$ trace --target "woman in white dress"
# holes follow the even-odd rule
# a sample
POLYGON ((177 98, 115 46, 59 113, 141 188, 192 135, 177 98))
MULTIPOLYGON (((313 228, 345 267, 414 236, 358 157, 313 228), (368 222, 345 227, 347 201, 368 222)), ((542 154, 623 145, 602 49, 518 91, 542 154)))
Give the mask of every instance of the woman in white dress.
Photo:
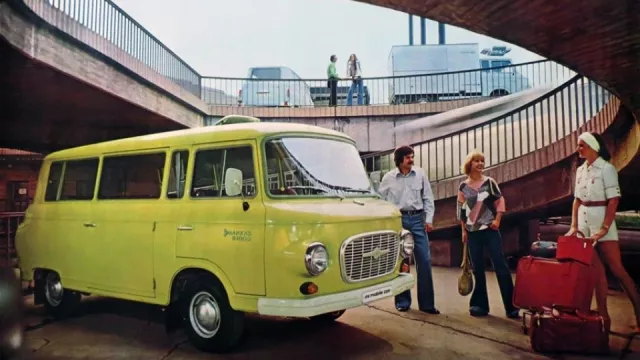
POLYGON ((594 263, 597 269, 599 278, 596 288, 596 300, 599 314, 610 322, 607 306, 607 297, 608 287, 605 270, 603 264, 607 265, 614 276, 618 280, 631 301, 635 310, 636 324, 634 330, 637 334, 640 324, 640 295, 633 280, 622 265, 615 218, 617 208, 621 195, 616 168, 609 161, 611 157, 601 136, 596 133, 585 132, 579 136, 577 151, 580 158, 586 159, 584 163, 577 168, 571 227, 567 235, 572 235, 579 231, 596 243, 596 251, 598 255, 594 257, 594 263))

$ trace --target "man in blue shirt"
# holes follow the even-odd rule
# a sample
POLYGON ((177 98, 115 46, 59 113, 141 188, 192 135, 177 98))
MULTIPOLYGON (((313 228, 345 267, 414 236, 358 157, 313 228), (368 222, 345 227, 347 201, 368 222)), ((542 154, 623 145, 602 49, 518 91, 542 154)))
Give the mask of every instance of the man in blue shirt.
MULTIPOLYGON (((403 146, 396 149, 394 156, 396 168, 385 174, 379 186, 379 193, 387 201, 391 202, 399 208, 402 214, 402 226, 413 234, 415 245, 414 251, 417 271, 417 286, 419 311, 431 314, 440 314, 439 310, 435 309, 434 291, 429 244, 427 232, 431 231, 435 207, 432 190, 428 178, 423 169, 414 166, 414 150, 408 146, 403 146)), ((396 310, 407 311, 411 305, 411 294, 409 289, 395 297, 396 310)))

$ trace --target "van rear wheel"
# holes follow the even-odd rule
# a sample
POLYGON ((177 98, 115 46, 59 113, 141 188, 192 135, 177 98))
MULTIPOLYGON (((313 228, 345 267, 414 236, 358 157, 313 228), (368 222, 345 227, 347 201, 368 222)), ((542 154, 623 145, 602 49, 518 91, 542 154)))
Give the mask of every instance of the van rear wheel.
POLYGON ((219 285, 207 279, 198 279, 187 285, 188 288, 181 303, 185 331, 191 343, 197 348, 203 351, 220 353, 229 351, 239 343, 244 329, 244 314, 232 309, 225 293, 219 285))
POLYGON ((43 285, 45 287, 42 290, 44 294, 44 304, 47 312, 57 318, 64 318, 71 315, 81 300, 81 294, 77 292, 63 288, 59 275, 55 272, 50 272, 46 273, 43 285))

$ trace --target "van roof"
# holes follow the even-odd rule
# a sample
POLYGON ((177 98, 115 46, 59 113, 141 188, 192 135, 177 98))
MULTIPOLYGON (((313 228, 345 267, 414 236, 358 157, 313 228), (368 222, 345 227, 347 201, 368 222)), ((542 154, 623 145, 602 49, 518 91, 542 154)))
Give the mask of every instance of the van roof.
POLYGON ((74 158, 94 155, 101 153, 123 152, 133 150, 196 144, 202 143, 231 141, 245 139, 257 139, 272 134, 289 133, 323 135, 339 137, 356 143, 351 137, 341 132, 317 126, 296 123, 278 122, 255 122, 253 123, 244 123, 199 127, 158 133, 114 140, 67 149, 54 152, 46 156, 45 160, 53 160, 65 158, 74 158))

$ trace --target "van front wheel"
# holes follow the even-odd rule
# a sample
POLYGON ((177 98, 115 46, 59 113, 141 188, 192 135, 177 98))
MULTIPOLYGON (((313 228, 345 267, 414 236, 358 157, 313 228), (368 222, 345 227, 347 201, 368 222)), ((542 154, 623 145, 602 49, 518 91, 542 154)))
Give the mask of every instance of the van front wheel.
POLYGON ((81 300, 81 294, 77 292, 63 288, 59 275, 54 272, 48 272, 45 277, 42 290, 44 294, 44 304, 47 312, 57 318, 63 318, 71 315, 81 300))
POLYGON ((185 330, 190 341, 195 347, 203 351, 220 353, 229 351, 239 343, 244 327, 244 316, 242 312, 235 311, 230 306, 226 294, 217 284, 199 279, 190 284, 182 302, 183 308, 183 318, 185 325, 185 330))

